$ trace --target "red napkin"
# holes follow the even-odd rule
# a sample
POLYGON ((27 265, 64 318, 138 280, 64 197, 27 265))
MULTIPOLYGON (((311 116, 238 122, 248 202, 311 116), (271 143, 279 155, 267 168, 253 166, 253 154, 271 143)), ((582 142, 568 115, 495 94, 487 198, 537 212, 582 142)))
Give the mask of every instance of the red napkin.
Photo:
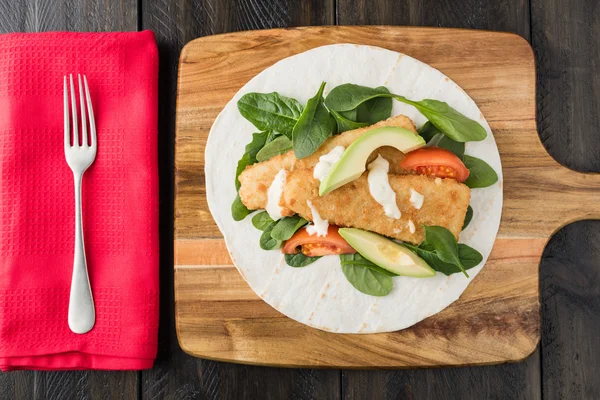
POLYGON ((157 350, 158 310, 158 184, 157 161, 157 92, 158 56, 154 33, 146 31, 127 33, 45 33, 0 35, 0 366, 1 370, 30 369, 56 370, 71 369, 151 369, 157 350), (88 267, 96 311, 96 324, 88 334, 78 335, 68 330, 67 315, 74 248, 74 199, 73 176, 65 160, 63 148, 63 76, 70 73, 87 74, 97 127, 97 157, 83 178, 83 224, 88 267))

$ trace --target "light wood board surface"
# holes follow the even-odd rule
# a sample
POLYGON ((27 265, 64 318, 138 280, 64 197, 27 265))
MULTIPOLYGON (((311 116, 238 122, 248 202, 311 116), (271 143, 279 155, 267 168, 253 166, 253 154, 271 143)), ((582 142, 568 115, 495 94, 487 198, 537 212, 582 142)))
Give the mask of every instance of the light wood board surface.
POLYGON ((540 338, 539 261, 547 240, 560 227, 575 220, 600 217, 600 176, 576 173, 561 166, 549 156, 539 141, 535 120, 535 68, 532 50, 524 39, 513 34, 450 29, 386 27, 314 27, 245 32, 206 37, 189 42, 181 53, 178 85, 175 150, 175 310, 178 339, 185 352, 200 357, 241 363, 301 367, 386 368, 487 364, 521 360, 533 352, 540 338), (504 200, 502 220, 497 240, 486 266, 457 301, 443 311, 406 330, 390 333, 363 335, 340 335, 317 330, 291 320, 269 306, 252 291, 231 263, 223 241, 206 205, 204 181, 204 148, 209 130, 216 116, 233 95, 254 75, 281 59, 315 47, 334 43, 352 43, 373 45, 405 53, 438 69, 455 81, 476 101, 491 127, 500 151, 504 177, 504 200))

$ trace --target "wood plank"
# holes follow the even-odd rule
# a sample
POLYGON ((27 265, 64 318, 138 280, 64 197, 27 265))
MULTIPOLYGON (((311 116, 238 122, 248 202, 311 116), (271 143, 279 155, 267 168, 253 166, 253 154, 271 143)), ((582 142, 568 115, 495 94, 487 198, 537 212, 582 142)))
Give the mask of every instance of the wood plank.
MULTIPOLYGON (((459 398, 507 398, 516 399, 520 398, 535 399, 541 398, 540 387, 539 355, 537 351, 533 356, 521 363, 498 366, 408 371, 343 371, 343 384, 344 398, 352 399, 415 398, 434 398, 438 399, 459 398)), ((500 2, 478 1, 408 1, 403 3, 403 10, 394 9, 398 5, 386 0, 373 1, 349 0, 338 0, 339 22, 343 24, 398 24, 485 29, 513 32, 529 39, 529 2, 525 0, 517 0, 500 2), (393 13, 389 8, 394 7, 393 13)), ((520 122, 513 124, 495 125, 494 134, 500 131, 520 129, 520 122)), ((514 162, 522 154, 502 153, 502 164, 514 162)), ((532 143, 522 143, 524 149, 531 148, 532 143)), ((484 112, 489 121, 490 116, 484 112)), ((529 136, 527 140, 535 140, 529 136)))
MULTIPOLYGON (((137 2, 133 0, 84 0, 76 2, 65 0, 37 0, 33 1, 20 0, 0 2, 0 32, 69 30, 76 31, 98 31, 137 30, 137 2)), ((20 371, 8 373, 0 373, 0 393, 7 398, 21 399, 28 398, 61 399, 102 398, 112 398, 135 399, 138 395, 139 374, 135 372, 103 372, 99 371, 73 372, 44 372, 20 371)))
MULTIPOLYGON (((545 146, 558 161, 572 168, 583 171, 600 171, 600 138, 597 133, 600 126, 600 109, 598 103, 600 63, 600 50, 596 38, 600 23, 597 2, 593 0, 572 2, 562 0, 546 1, 532 0, 532 41, 536 55, 538 87, 538 128, 545 146)), ((542 358, 542 377, 544 397, 548 399, 575 398, 600 398, 600 382, 595 378, 600 360, 599 346, 600 304, 597 282, 600 272, 598 261, 600 254, 600 222, 587 221, 570 225, 559 232, 552 238, 545 252, 541 270, 541 281, 543 321, 542 358)))
POLYGON ((275 398, 339 398, 339 373, 332 371, 292 370, 266 370, 262 368, 223 364, 212 361, 196 359, 182 352, 176 340, 174 323, 173 272, 173 221, 173 136, 177 66, 180 51, 185 43, 196 37, 230 31, 301 25, 333 24, 334 20, 334 0, 294 2, 286 0, 244 0, 227 2, 214 0, 189 1, 145 0, 143 4, 142 28, 155 30, 159 44, 160 58, 160 140, 161 202, 161 329, 159 333, 159 357, 154 369, 143 373, 143 398, 275 398))
POLYGON ((600 398, 600 382, 596 379, 600 356, 598 345, 600 338, 600 289, 597 283, 600 279, 600 266, 598 262, 600 255, 600 223, 596 221, 585 221, 566 227, 554 236, 544 254, 545 261, 541 268, 542 310, 544 335, 542 342, 542 377, 544 397, 548 399, 600 398))

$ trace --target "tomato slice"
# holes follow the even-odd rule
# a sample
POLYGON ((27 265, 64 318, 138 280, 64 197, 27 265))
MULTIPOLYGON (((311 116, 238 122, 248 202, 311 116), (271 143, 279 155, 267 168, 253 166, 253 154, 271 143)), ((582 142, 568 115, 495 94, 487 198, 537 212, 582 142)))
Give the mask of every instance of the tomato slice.
POLYGON ((420 174, 444 178, 451 178, 463 183, 469 177, 469 171, 459 157, 448 150, 437 147, 426 147, 407 153, 405 158, 400 162, 400 167, 407 170, 413 170, 420 174))
POLYGON ((342 254, 353 254, 357 252, 339 235, 338 230, 340 228, 334 225, 329 225, 327 235, 322 237, 315 235, 309 235, 306 228, 302 228, 295 233, 290 239, 286 241, 282 251, 285 254, 294 254, 301 252, 306 256, 313 257, 318 256, 342 254))

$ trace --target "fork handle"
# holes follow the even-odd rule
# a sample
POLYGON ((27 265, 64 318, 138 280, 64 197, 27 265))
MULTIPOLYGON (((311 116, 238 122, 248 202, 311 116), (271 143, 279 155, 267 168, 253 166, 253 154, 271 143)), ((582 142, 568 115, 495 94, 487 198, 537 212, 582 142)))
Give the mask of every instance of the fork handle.
POLYGON ((83 236, 82 221, 82 212, 81 193, 82 179, 83 173, 74 175, 75 191, 75 240, 74 259, 68 313, 68 324, 70 328, 74 333, 81 334, 89 332, 93 327, 95 323, 95 309, 88 274, 83 236))

